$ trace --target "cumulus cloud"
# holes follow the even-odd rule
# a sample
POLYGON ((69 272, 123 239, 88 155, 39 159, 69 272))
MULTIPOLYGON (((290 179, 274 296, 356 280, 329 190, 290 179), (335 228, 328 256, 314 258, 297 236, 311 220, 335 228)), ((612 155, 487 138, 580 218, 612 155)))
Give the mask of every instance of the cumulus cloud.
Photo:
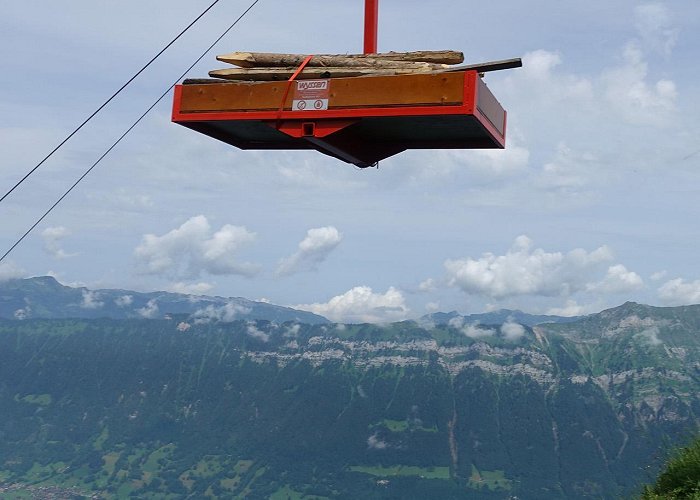
POLYGON ((677 91, 674 81, 663 79, 653 82, 648 81, 648 65, 638 44, 630 41, 623 50, 623 64, 606 72, 602 78, 605 88, 605 95, 610 106, 615 110, 629 123, 642 125, 657 124, 668 122, 676 108, 677 91))
POLYGON ((26 307, 18 309, 14 311, 14 318, 18 320, 24 320, 30 317, 31 313, 31 307, 27 305, 26 307))
POLYGON ((173 276, 183 278, 194 278, 205 273, 216 275, 236 275, 251 276, 259 272, 259 266, 249 263, 239 263, 234 254, 242 246, 255 240, 255 234, 243 227, 226 224, 217 231, 212 233, 212 229, 206 217, 200 215, 191 218, 179 227, 161 236, 149 234, 143 236, 141 244, 136 248, 134 253, 141 272, 145 274, 173 276))
POLYGON ((121 188, 115 191, 105 192, 96 192, 87 194, 87 197, 94 200, 103 205, 107 202, 122 210, 131 211, 141 211, 153 207, 154 203, 150 196, 145 194, 139 194, 130 189, 121 188))
POLYGON ((552 160, 544 164, 537 178, 537 184, 545 189, 550 190, 554 189, 558 191, 567 193, 576 192, 591 182, 591 178, 589 174, 597 160, 591 153, 576 153, 563 142, 558 144, 556 152, 552 160))
POLYGON ((618 294, 621 293, 628 293, 643 288, 644 284, 642 279, 637 273, 627 270, 625 266, 621 264, 617 264, 609 267, 605 276, 601 282, 589 285, 589 290, 597 292, 618 294))
POLYGON ((430 313, 439 311, 440 307, 440 306, 439 302, 429 302, 424 305, 426 311, 430 312, 430 313))
POLYGON ((196 323, 202 323, 212 321, 231 322, 235 320, 241 315, 245 315, 250 313, 252 309, 233 302, 228 302, 221 306, 210 305, 196 311, 192 315, 196 323))
POLYGON ((520 324, 513 322, 509 321, 501 325, 500 331, 507 340, 512 341, 517 341, 525 335, 525 328, 520 324))
POLYGON ((281 260, 277 269, 276 274, 279 276, 291 275, 299 272, 316 270, 317 268, 342 241, 342 235, 335 227, 331 226, 322 227, 309 229, 305 238, 299 243, 297 252, 281 260))
POLYGON ((461 332, 466 336, 470 338, 477 339, 493 336, 495 332, 493 329, 482 327, 477 323, 465 325, 461 328, 461 332))
POLYGON ((13 279, 17 279, 21 278, 25 275, 25 271, 20 268, 15 264, 11 261, 7 261, 3 262, 0 262, 0 282, 7 281, 13 279))
POLYGON ((659 328, 654 326, 655 327, 648 328, 637 334, 634 336, 641 339, 645 343, 651 346, 658 346, 664 343, 658 336, 660 332, 659 328))
POLYGON ((687 282, 681 278, 678 278, 665 282, 658 290, 659 298, 665 303, 671 305, 684 305, 700 303, 700 280, 696 280, 691 282, 687 282))
POLYGON ((635 26, 643 42, 648 46, 667 56, 671 54, 672 50, 676 43, 678 38, 679 30, 673 26, 673 21, 671 13, 663 3, 647 3, 635 7, 634 14, 635 26))
MULTIPOLYGON (((287 326, 283 334, 284 337, 296 338, 298 335, 300 331, 301 327, 299 324, 293 324, 287 326)), ((337 327, 336 325, 336 329, 338 329, 337 327)))
POLYGON ((653 273, 649 278, 653 281, 659 281, 667 276, 667 271, 663 270, 662 271, 658 271, 653 273))
POLYGON ((268 342, 270 338, 270 335, 258 329, 254 323, 248 323, 246 333, 253 338, 260 340, 264 342, 268 342))
POLYGON ((190 295, 204 295, 212 291, 214 287, 212 284, 204 282, 194 283, 177 282, 172 284, 167 289, 172 292, 190 295))
POLYGON ((461 331, 466 337, 477 338, 493 335, 495 332, 490 328, 481 326, 479 322, 467 323, 466 317, 459 315, 451 317, 447 324, 450 327, 461 331))
POLYGON ((604 246, 590 252, 580 249, 575 249, 567 253, 557 252, 547 252, 542 249, 532 249, 532 241, 525 235, 517 237, 513 246, 505 255, 498 256, 491 253, 485 253, 479 259, 470 258, 447 260, 444 265, 447 271, 450 285, 455 286, 467 293, 499 299, 519 295, 566 296, 585 289, 590 273, 598 269, 602 263, 611 260, 612 256, 610 250, 604 246))
POLYGON ((482 176, 491 177, 502 177, 516 174, 524 169, 529 164, 530 153, 528 149, 511 141, 506 150, 481 149, 473 150, 448 150, 440 152, 437 157, 441 162, 448 162, 449 171, 467 166, 482 176))
POLYGON ((538 100, 542 98, 547 102, 576 99, 589 99, 593 94, 593 83, 589 79, 561 72, 556 68, 564 62, 560 53, 540 49, 524 53, 523 58, 523 68, 518 70, 518 74, 508 77, 508 85, 515 85, 526 86, 528 92, 532 92, 538 95, 538 100))
POLYGON ((459 329, 463 327, 465 322, 465 318, 463 316, 459 315, 451 318, 448 322, 448 326, 453 327, 451 328, 459 329))
POLYGON ((117 306, 121 308, 130 306, 133 302, 133 296, 131 295, 122 295, 113 300, 117 306))
POLYGON ((55 227, 49 227, 43 230, 41 234, 43 241, 43 248, 48 254, 57 259, 63 259, 77 255, 76 253, 67 253, 61 246, 61 241, 72 233, 64 226, 57 226, 55 227))
POLYGON ((104 302, 100 301, 100 296, 98 292, 87 290, 82 290, 82 301, 80 307, 84 309, 96 309, 100 308, 104 306, 104 302))
POLYGON ((388 447, 388 443, 384 441, 378 437, 378 433, 374 433, 374 434, 370 436, 367 440, 368 448, 376 450, 383 450, 388 447))
POLYGON ((436 281, 432 278, 428 278, 420 283, 417 289, 421 292, 432 292, 436 290, 437 289, 437 285, 436 281))
POLYGON ((372 323, 381 323, 404 320, 410 311, 405 302, 402 292, 391 286, 384 294, 373 292, 369 286, 357 286, 341 295, 335 296, 325 303, 302 304, 294 306, 294 308, 309 311, 326 317, 334 322, 357 323, 367 322, 372 323))
POLYGON ((137 309, 136 312, 142 317, 148 319, 152 319, 158 316, 159 310, 156 299, 152 299, 147 302, 146 306, 142 308, 137 309))

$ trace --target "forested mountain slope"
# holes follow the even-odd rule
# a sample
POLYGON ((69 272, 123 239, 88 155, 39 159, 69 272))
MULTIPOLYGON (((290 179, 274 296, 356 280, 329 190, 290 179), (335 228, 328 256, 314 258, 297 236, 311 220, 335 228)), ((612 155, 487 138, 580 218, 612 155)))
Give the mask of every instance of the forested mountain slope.
POLYGON ((35 491, 53 485, 65 491, 110 497, 165 498, 442 498, 507 499, 620 498, 654 477, 668 448, 691 437, 697 430, 700 407, 700 307, 654 308, 630 303, 568 324, 545 324, 530 328, 518 324, 421 327, 412 321, 387 325, 312 325, 258 321, 196 321, 187 316, 156 320, 0 320, 0 492, 35 491))

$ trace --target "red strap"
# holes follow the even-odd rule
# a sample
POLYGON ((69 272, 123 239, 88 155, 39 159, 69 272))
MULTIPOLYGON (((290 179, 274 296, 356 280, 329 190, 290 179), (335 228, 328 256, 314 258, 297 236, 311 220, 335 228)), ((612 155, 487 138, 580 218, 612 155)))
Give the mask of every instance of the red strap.
POLYGON ((281 116, 290 90, 293 82, 311 60, 314 56, 312 55, 308 55, 288 80, 288 83, 283 97, 280 104, 278 111, 276 128, 279 129, 281 125, 281 116))

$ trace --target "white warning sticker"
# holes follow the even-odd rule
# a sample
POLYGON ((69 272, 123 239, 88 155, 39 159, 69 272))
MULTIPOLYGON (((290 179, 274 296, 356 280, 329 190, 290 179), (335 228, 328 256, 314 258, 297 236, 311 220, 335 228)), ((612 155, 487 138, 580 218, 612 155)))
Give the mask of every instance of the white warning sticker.
POLYGON ((297 81, 292 103, 292 111, 307 111, 326 110, 328 109, 330 90, 330 79, 324 79, 322 80, 305 80, 297 81))

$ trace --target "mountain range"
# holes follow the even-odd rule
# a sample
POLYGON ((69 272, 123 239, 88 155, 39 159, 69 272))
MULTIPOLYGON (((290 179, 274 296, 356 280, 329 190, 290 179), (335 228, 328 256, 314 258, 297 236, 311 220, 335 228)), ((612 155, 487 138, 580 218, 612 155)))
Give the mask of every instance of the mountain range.
MULTIPOLYGON (((61 284, 51 275, 31 278, 0 281, 0 318, 13 319, 44 318, 101 318, 124 319, 132 318, 161 319, 172 314, 198 315, 202 318, 264 320, 277 322, 294 321, 310 324, 331 323, 328 319, 314 313, 238 297, 227 298, 214 296, 183 294, 160 291, 147 293, 117 289, 100 289, 92 290, 85 287, 72 287, 61 284)), ((515 310, 502 309, 485 313, 462 315, 456 311, 432 313, 418 319, 421 324, 446 324, 450 322, 499 324, 511 321, 530 326, 551 322, 557 323, 575 321, 579 317, 566 317, 550 315, 534 315, 515 310)))
POLYGON ((135 318, 158 319, 173 314, 185 314, 218 319, 262 319, 279 322, 296 321, 311 324, 330 323, 325 317, 308 312, 248 299, 172 293, 163 291, 146 293, 116 289, 103 289, 91 290, 85 287, 72 287, 63 285, 51 276, 38 277, 0 282, 0 318, 26 319, 31 318, 103 318, 122 319, 135 318))
POLYGON ((516 321, 512 311, 501 323, 457 315, 382 325, 268 320, 172 312, 161 318, 23 318, 0 319, 0 497, 59 498, 233 498, 310 499, 334 498, 549 499, 628 498, 653 479, 672 448, 687 442, 697 433, 700 422, 700 306, 660 308, 630 303, 570 321, 529 325, 516 321))

